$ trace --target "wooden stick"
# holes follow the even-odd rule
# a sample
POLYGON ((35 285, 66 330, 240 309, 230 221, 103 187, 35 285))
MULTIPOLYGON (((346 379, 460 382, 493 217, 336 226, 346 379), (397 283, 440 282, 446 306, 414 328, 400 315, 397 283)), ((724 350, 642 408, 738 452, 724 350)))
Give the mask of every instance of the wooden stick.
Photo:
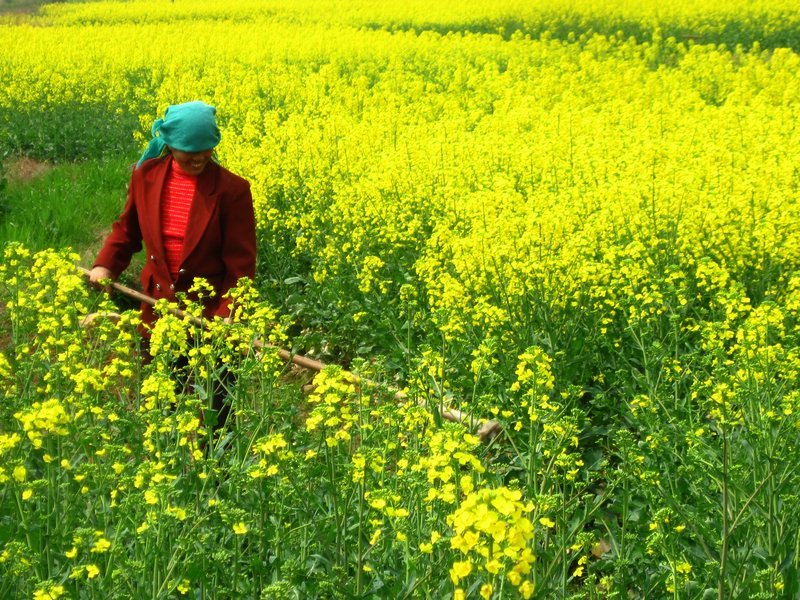
MULTIPOLYGON (((500 425, 494 420, 479 420, 468 413, 452 408, 441 407, 440 411, 441 417, 451 422, 466 423, 473 425, 479 425, 478 434, 481 440, 492 440, 500 431, 500 425)), ((276 351, 279 357, 284 361, 315 372, 320 372, 328 365, 320 361, 296 354, 274 345, 255 340, 253 344, 256 348, 276 351)), ((133 299, 152 306, 156 304, 157 300, 136 290, 116 282, 110 282, 109 287, 133 299)), ((377 383, 344 370, 343 374, 350 383, 374 387, 378 387, 377 383)), ((209 323, 204 319, 189 315, 177 308, 170 308, 171 313, 182 318, 189 318, 193 324, 205 328, 209 323)), ((402 401, 407 400, 407 395, 402 391, 396 390, 394 395, 395 399, 402 401)), ((78 270, 88 278, 91 271, 79 265, 78 270)), ((422 403, 427 407, 427 402, 422 403)))

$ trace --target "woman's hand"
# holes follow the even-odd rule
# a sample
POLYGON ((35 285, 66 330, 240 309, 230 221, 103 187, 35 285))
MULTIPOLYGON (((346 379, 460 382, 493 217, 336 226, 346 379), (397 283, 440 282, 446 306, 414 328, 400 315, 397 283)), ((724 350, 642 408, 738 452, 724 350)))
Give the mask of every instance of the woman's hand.
POLYGON ((106 291, 110 291, 110 286, 107 285, 104 287, 101 282, 105 280, 113 280, 113 273, 107 268, 102 266, 94 266, 89 273, 89 280, 92 285, 98 288, 104 288, 106 291))

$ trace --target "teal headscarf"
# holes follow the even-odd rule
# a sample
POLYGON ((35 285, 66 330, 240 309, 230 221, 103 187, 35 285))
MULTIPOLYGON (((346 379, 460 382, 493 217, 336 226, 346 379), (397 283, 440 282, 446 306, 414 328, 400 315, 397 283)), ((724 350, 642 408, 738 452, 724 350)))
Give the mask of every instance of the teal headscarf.
POLYGON ((166 146, 185 152, 199 152, 214 148, 220 141, 220 132, 217 126, 215 118, 216 109, 199 100, 170 106, 165 110, 164 117, 155 121, 151 128, 152 138, 137 164, 137 169, 145 160, 161 156, 166 146))

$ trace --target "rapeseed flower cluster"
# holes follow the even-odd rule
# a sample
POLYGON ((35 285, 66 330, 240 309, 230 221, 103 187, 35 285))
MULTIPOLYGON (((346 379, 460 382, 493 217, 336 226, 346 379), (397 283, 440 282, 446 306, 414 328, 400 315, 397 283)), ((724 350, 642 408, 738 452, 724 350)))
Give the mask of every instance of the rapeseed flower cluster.
POLYGON ((256 479, 274 476, 279 473, 281 461, 291 457, 291 451, 286 451, 288 443, 283 435, 279 433, 267 436, 255 442, 253 446, 253 451, 254 457, 257 461, 248 471, 249 478, 256 479))
POLYGON ((68 434, 67 426, 70 422, 70 418, 59 399, 52 399, 44 402, 36 402, 27 410, 18 412, 13 415, 20 423, 29 440, 35 448, 41 448, 46 435, 63 436, 68 434))
POLYGON ((480 444, 478 436, 465 432, 461 425, 446 425, 442 430, 432 433, 426 441, 426 451, 412 467, 412 471, 424 472, 428 487, 424 501, 428 505, 427 510, 432 510, 431 503, 440 502, 449 505, 455 504, 463 492, 467 493, 472 491, 481 474, 485 471, 485 467, 475 453, 480 444))
POLYGON ((150 339, 150 351, 153 356, 169 359, 187 355, 189 342, 186 321, 178 316, 167 312, 166 301, 162 300, 159 309, 164 313, 153 326, 150 339))
POLYGON ((450 570, 451 581, 458 588, 473 575, 485 582, 481 590, 481 595, 486 598, 493 597, 493 591, 498 589, 500 581, 505 578, 518 589, 522 597, 530 598, 536 589, 528 576, 536 558, 530 546, 534 536, 534 526, 528 516, 534 508, 531 502, 524 503, 521 491, 503 488, 484 488, 468 494, 459 507, 446 519, 454 531, 449 546, 459 552, 461 560, 454 562, 450 570))
POLYGON ((356 431, 361 415, 360 405, 362 401, 355 384, 346 380, 347 375, 339 367, 328 367, 315 377, 314 384, 314 389, 308 400, 309 405, 314 406, 305 421, 305 427, 307 431, 312 432, 318 431, 328 447, 349 446, 353 436, 355 425, 356 431))
POLYGON ((551 368, 552 360, 541 348, 531 347, 519 356, 519 361, 516 367, 516 380, 510 385, 510 392, 519 394, 520 399, 517 404, 518 408, 525 411, 530 422, 535 422, 539 420, 543 413, 552 413, 558 411, 560 407, 552 402, 550 395, 554 388, 554 379, 551 368))

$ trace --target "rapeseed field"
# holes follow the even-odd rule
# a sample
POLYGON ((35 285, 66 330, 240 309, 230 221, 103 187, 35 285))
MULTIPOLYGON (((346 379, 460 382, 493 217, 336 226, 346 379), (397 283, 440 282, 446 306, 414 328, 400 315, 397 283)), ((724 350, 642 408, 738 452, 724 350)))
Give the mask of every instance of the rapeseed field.
POLYGON ((33 252, 18 243, 3 246, 0 279, 0 598, 798 598, 800 590, 800 8, 791 1, 484 1, 132 0, 45 5, 38 13, 0 19, 0 151, 70 162, 144 143, 151 123, 170 104, 199 98, 217 107, 222 133, 217 159, 252 183, 258 221, 259 263, 256 281, 236 288, 234 321, 200 328, 163 305, 146 364, 142 364, 136 313, 86 287, 71 248, 33 252), (345 365, 324 370, 306 395, 270 346, 261 349, 256 340, 345 365), (228 385, 236 417, 214 438, 198 416, 218 386, 228 385), (500 424, 499 433, 480 435, 480 422, 443 421, 439 411, 451 407, 500 424), (122 318, 85 323, 86 314, 114 311, 122 318))

